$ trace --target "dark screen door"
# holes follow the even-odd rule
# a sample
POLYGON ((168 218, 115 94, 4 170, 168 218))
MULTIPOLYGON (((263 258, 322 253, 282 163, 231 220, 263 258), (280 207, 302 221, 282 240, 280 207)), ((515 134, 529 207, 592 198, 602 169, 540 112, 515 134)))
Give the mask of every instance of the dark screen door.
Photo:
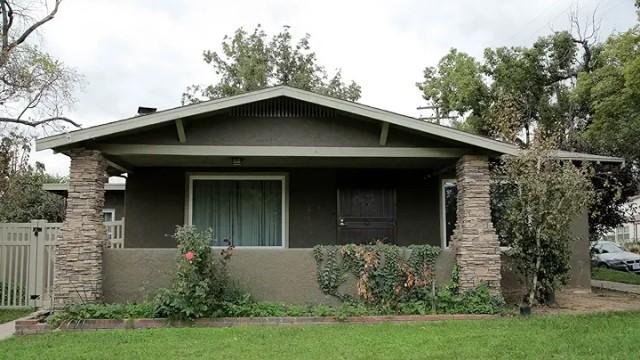
POLYGON ((338 190, 338 243, 343 244, 366 244, 381 241, 385 243, 395 243, 396 214, 396 193, 394 188, 377 188, 343 187, 338 190))

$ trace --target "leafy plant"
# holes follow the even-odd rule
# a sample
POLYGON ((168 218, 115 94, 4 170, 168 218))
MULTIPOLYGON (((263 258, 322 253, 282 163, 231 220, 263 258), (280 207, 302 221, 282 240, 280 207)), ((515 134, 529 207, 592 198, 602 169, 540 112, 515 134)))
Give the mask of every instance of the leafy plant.
POLYGON ((215 315, 221 311, 224 302, 230 297, 236 297, 237 293, 228 275, 227 263, 231 256, 232 246, 222 251, 219 257, 215 257, 208 243, 212 236, 211 230, 202 232, 192 227, 177 227, 174 237, 178 243, 177 271, 172 288, 162 289, 155 298, 156 316, 187 320, 215 315))
POLYGON ((433 278, 433 265, 441 249, 427 245, 416 245, 405 248, 387 244, 361 245, 350 244, 342 246, 316 246, 313 251, 317 266, 317 280, 320 288, 325 294, 334 296, 343 301, 354 300, 350 295, 339 292, 339 288, 346 280, 348 275, 355 276, 358 300, 370 305, 392 306, 398 303, 418 299, 423 299, 430 291, 433 278))
POLYGON ((64 323, 77 322, 90 319, 121 319, 144 318, 150 318, 154 316, 155 312, 155 306, 151 303, 145 303, 137 304, 133 303, 123 304, 78 304, 67 306, 63 311, 57 311, 50 316, 47 321, 52 327, 57 327, 64 323))
POLYGON ((569 268, 569 243, 575 239, 571 236, 570 225, 576 216, 587 209, 593 198, 589 167, 578 168, 570 162, 563 162, 553 156, 553 149, 549 144, 540 143, 521 155, 504 159, 502 165, 494 169, 495 181, 511 191, 503 196, 504 206, 499 228, 511 249, 509 255, 519 273, 523 275, 528 294, 523 301, 524 305, 533 305, 535 299, 543 303, 556 287, 566 282, 569 268))

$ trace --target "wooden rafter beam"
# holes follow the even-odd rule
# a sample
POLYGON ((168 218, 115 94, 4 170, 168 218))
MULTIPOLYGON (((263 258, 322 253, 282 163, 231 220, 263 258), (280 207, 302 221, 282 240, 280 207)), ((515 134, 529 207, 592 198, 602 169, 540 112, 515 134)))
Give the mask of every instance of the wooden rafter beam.
POLYGON ((389 128, 389 123, 387 122, 383 122, 381 128, 379 143, 382 146, 386 146, 388 138, 389 128))
POLYGON ((181 144, 187 143, 186 142, 186 133, 184 127, 184 125, 182 119, 176 119, 175 121, 178 139, 181 144))
POLYGON ((122 172, 123 173, 133 173, 133 167, 128 164, 125 164, 124 162, 117 160, 115 160, 109 157, 110 158, 106 158, 107 165, 110 167, 122 172))

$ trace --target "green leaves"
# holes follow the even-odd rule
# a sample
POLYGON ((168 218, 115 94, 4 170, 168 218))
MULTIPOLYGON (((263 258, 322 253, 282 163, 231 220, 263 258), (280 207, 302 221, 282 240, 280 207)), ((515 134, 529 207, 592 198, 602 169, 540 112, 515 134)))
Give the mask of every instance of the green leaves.
POLYGON ((537 144, 521 156, 504 158, 501 166, 494 169, 494 181, 500 193, 501 206, 496 225, 502 240, 511 248, 510 257, 519 273, 525 277, 525 285, 541 301, 558 286, 566 282, 569 268, 569 245, 574 239, 571 234, 570 225, 573 220, 590 206, 594 198, 590 177, 591 173, 589 168, 585 166, 579 168, 570 162, 558 160, 552 156, 552 148, 547 144, 537 144))
POLYGON ((369 305, 395 305, 402 302, 425 299, 426 294, 430 293, 434 274, 433 266, 440 252, 440 248, 427 245, 414 245, 407 248, 384 244, 368 245, 358 245, 351 244, 342 246, 314 246, 314 255, 317 266, 317 279, 319 287, 325 294, 334 296, 343 301, 353 301, 352 295, 339 292, 340 286, 344 284, 347 279, 348 275, 355 276, 358 299, 369 305))
POLYGON ((44 191, 41 186, 45 183, 60 182, 64 179, 46 174, 43 165, 38 163, 34 166, 29 163, 29 156, 31 149, 31 138, 11 131, 7 136, 0 137, 0 222, 28 222, 34 219, 45 219, 51 222, 61 222, 64 215, 64 200, 61 196, 44 191))
POLYGON ((168 289, 162 289, 154 299, 156 315, 182 320, 189 320, 214 315, 221 310, 225 301, 235 289, 232 285, 227 269, 228 253, 232 249, 226 249, 219 257, 215 257, 210 247, 211 231, 198 231, 192 227, 177 227, 174 237, 178 244, 177 265, 177 271, 172 287, 168 289))
POLYGON ((318 62, 316 55, 311 49, 309 33, 295 43, 287 25, 281 32, 270 38, 259 25, 250 33, 242 28, 237 29, 233 36, 224 38, 221 52, 206 50, 203 54, 204 61, 212 66, 215 72, 220 78, 218 83, 206 86, 194 85, 188 87, 182 97, 183 104, 196 103, 205 99, 212 99, 235 95, 264 88, 269 86, 286 85, 351 101, 360 99, 361 89, 355 82, 345 83, 342 79, 340 70, 331 76, 318 62))

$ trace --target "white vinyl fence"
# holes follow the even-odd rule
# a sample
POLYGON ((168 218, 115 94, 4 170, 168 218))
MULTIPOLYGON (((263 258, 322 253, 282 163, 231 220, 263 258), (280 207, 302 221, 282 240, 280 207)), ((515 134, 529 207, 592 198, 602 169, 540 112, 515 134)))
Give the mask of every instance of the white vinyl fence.
MULTIPOLYGON (((33 220, 29 223, 0 223, 0 308, 44 306, 48 306, 52 303, 55 256, 55 243, 62 225, 61 223, 49 223, 45 220, 33 220)), ((105 222, 109 241, 108 247, 117 248, 124 248, 124 220, 105 222)))

